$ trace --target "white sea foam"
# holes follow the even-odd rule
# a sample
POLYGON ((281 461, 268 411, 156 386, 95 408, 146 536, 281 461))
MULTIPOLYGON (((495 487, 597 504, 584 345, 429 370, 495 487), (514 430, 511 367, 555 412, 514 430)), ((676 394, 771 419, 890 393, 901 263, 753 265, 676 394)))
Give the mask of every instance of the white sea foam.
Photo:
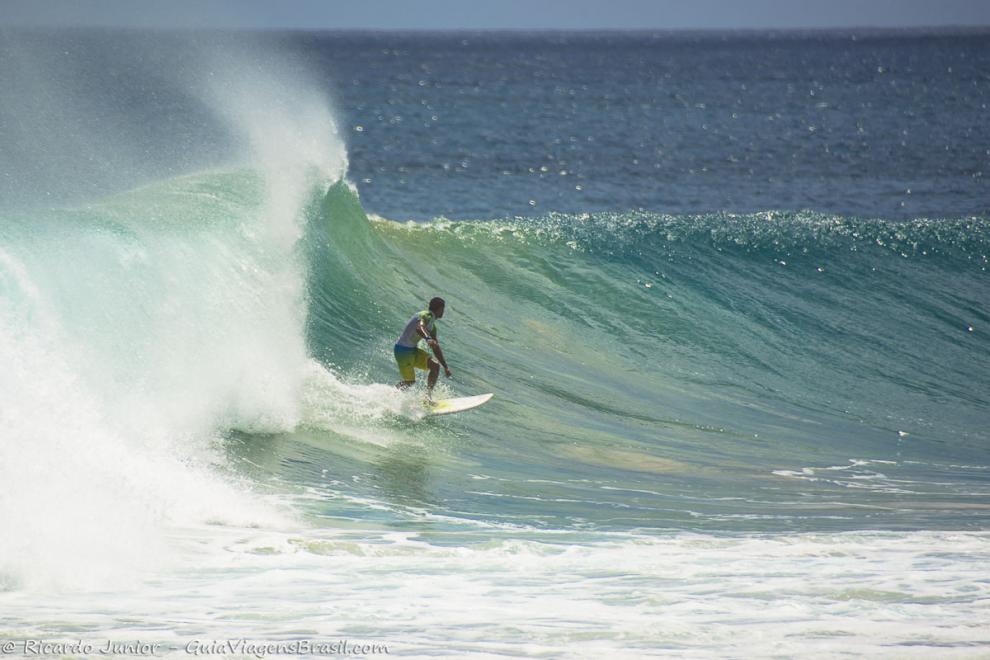
POLYGON ((73 212, 40 214, 0 234, 0 351, 3 436, 0 445, 0 579, 6 587, 92 587, 178 559, 167 541, 172 529, 205 523, 245 526, 283 524, 292 516, 251 493, 251 487, 229 474, 218 439, 225 430, 276 431, 293 429, 300 421, 301 394, 308 364, 305 334, 305 273, 295 249, 313 191, 343 176, 347 160, 327 104, 300 75, 258 60, 218 56, 205 66, 206 81, 190 81, 190 87, 244 145, 248 165, 262 183, 261 206, 214 191, 205 206, 198 191, 215 189, 210 174, 153 186, 73 212))
POLYGON ((990 591, 982 571, 990 557, 990 538, 985 533, 939 532, 713 536, 685 533, 667 536, 601 535, 575 543, 536 531, 516 537, 505 534, 450 546, 429 544, 415 534, 374 530, 246 533, 220 529, 185 537, 199 568, 116 593, 112 604, 95 613, 83 597, 29 599, 19 593, 0 596, 19 616, 12 626, 24 635, 39 632, 32 621, 45 620, 55 611, 85 627, 92 638, 139 636, 181 646, 193 637, 282 639, 287 625, 301 637, 360 637, 388 643, 391 653, 420 657, 446 654, 565 654, 571 657, 664 655, 757 657, 780 655, 847 653, 904 657, 963 656, 987 652, 985 632, 990 591), (129 613, 125 629, 116 617, 129 613))

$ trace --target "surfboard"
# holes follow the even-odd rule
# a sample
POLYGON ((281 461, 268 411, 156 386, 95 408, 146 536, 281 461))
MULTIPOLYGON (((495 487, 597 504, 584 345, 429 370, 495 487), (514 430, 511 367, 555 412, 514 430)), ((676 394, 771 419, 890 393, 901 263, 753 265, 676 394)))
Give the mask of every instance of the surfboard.
POLYGON ((482 405, 488 401, 493 397, 493 392, 474 396, 436 400, 425 404, 428 415, 442 415, 460 412, 472 409, 482 405))

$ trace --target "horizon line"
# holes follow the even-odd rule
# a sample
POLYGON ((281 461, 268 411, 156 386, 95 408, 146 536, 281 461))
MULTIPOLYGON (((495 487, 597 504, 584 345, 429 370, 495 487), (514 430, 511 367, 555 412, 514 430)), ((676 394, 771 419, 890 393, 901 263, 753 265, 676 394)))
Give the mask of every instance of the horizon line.
POLYGON ((990 22, 981 25, 963 24, 907 25, 901 26, 876 25, 757 27, 752 26, 742 27, 582 27, 578 28, 560 27, 483 27, 417 28, 301 26, 173 26, 80 24, 76 25, 38 24, 0 25, 0 31, 43 30, 142 31, 159 32, 218 32, 241 33, 290 32, 325 33, 399 33, 422 34, 507 33, 533 34, 552 33, 580 34, 621 33, 651 34, 664 33, 809 33, 866 31, 875 32, 911 32, 942 31, 975 32, 990 31, 990 22))

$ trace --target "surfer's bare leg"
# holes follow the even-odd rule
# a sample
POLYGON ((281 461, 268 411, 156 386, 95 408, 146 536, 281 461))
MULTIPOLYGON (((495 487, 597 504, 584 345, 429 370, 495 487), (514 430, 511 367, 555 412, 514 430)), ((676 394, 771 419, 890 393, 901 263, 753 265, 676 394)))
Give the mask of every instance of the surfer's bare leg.
POLYGON ((427 384, 428 391, 431 393, 438 379, 440 369, 440 365, 434 358, 430 358, 429 363, 429 374, 427 384))

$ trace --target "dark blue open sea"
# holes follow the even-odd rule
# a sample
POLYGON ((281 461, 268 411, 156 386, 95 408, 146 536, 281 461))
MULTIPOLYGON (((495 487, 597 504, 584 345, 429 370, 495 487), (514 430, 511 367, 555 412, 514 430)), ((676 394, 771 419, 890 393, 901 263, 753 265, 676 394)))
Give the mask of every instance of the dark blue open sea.
POLYGON ((990 31, 479 33, 189 33, 69 30, 0 33, 0 642, 55 640, 103 647, 107 640, 160 643, 159 655, 187 656, 191 642, 347 640, 388 645, 389 655, 471 657, 816 656, 983 657, 990 653, 990 31), (401 393, 391 347, 407 319, 436 294, 448 300, 440 337, 454 377, 441 383, 443 395, 496 394, 484 408, 451 417, 423 417, 420 388, 401 393))

